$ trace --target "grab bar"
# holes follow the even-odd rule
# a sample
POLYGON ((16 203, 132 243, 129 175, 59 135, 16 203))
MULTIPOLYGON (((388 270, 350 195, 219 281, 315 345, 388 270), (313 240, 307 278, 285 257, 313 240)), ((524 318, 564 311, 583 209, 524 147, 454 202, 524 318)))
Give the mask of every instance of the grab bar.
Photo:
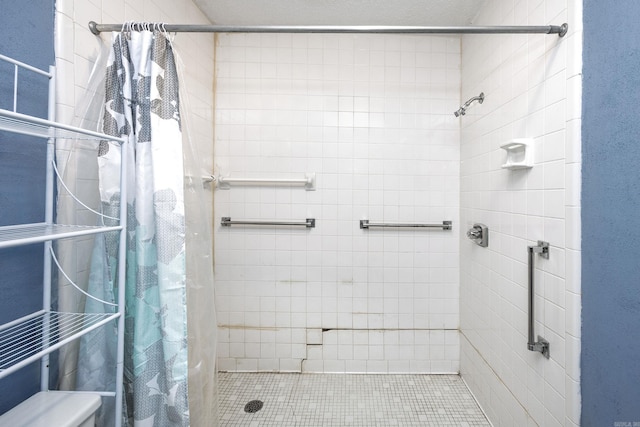
POLYGON ((303 178, 235 178, 220 176, 217 177, 217 184, 220 189, 230 189, 231 184, 252 185, 303 185, 307 191, 311 191, 315 190, 316 180, 316 173, 306 173, 303 178))
POLYGON ((274 221, 242 220, 232 221, 230 217, 221 217, 221 225, 228 227, 232 225, 263 225, 286 226, 304 226, 308 228, 315 228, 315 218, 307 218, 304 222, 288 221, 274 221))
POLYGON ((549 346, 549 342, 540 336, 537 337, 537 341, 534 341, 534 300, 535 296, 534 287, 534 252, 545 259, 549 258, 549 242, 538 241, 536 246, 528 246, 528 341, 527 346, 529 351, 537 351, 542 353, 544 357, 548 359, 550 357, 549 346))
POLYGON ((372 223, 367 220, 360 220, 360 229, 368 229, 371 227, 380 227, 403 228, 440 228, 444 230, 452 230, 452 221, 443 221, 442 224, 418 224, 396 223, 372 223))

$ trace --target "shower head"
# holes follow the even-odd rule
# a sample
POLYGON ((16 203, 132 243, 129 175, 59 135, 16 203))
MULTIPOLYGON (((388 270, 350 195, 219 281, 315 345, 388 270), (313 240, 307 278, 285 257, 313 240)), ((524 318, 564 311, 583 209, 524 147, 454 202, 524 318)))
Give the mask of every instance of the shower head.
POLYGON ((478 101, 481 105, 483 103, 485 95, 482 91, 478 96, 474 97, 473 97, 464 103, 458 110, 454 112, 455 117, 458 117, 466 114, 466 110, 474 101, 478 101))

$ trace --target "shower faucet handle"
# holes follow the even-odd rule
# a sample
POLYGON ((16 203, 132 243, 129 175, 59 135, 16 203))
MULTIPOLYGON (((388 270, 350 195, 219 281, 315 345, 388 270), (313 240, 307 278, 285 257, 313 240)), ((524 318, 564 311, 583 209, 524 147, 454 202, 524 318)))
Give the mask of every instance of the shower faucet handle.
POLYGON ((482 237, 482 230, 475 227, 467 231, 467 237, 471 239, 477 239, 482 237))
POLYGON ((482 247, 488 247, 488 227, 483 224, 475 223, 472 228, 467 231, 467 237, 472 240, 477 244, 482 247))

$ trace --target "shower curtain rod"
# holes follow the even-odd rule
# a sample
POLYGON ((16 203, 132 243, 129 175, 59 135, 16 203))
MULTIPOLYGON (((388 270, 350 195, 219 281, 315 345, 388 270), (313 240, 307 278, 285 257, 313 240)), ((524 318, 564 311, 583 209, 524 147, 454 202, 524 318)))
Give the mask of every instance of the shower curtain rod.
MULTIPOLYGON (((565 23, 559 26, 550 25, 544 26, 445 26, 441 27, 419 26, 240 26, 218 25, 187 25, 163 24, 162 28, 168 32, 239 33, 345 33, 398 34, 532 34, 536 33, 547 34, 557 34, 562 38, 567 32, 569 24, 565 23)), ((89 21, 89 28, 93 34, 97 35, 104 31, 119 31, 123 30, 123 24, 99 24, 94 21, 89 21)))

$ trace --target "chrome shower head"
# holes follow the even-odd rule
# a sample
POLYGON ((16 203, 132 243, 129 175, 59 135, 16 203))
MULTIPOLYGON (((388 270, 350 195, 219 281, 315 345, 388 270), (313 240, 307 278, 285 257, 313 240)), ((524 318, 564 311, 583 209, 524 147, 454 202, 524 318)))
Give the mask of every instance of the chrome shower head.
POLYGON ((466 110, 474 101, 478 101, 481 105, 483 103, 485 95, 482 91, 478 96, 474 97, 473 97, 464 103, 458 110, 454 112, 455 117, 458 117, 466 114, 466 110))

